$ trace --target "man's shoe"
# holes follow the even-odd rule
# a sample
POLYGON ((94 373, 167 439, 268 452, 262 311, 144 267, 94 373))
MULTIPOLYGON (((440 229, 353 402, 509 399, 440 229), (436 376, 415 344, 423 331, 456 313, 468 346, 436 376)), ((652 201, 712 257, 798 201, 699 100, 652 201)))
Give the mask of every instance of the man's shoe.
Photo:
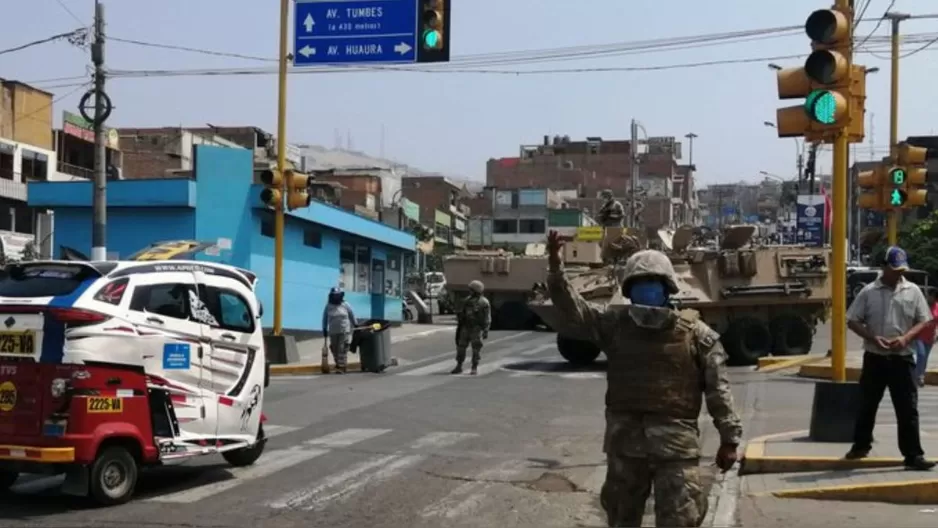
POLYGON ((869 456, 870 450, 866 449, 868 450, 853 448, 844 456, 845 459, 850 460, 857 460, 865 458, 869 456))
POLYGON ((936 462, 930 461, 921 456, 905 460, 905 467, 907 470, 918 471, 930 471, 936 466, 936 462))
POLYGON ((478 373, 477 367, 472 367, 470 373, 470 375, 477 375, 478 373))
POLYGON ((458 365, 449 373, 453 375, 462 374, 463 370, 461 365, 458 365))

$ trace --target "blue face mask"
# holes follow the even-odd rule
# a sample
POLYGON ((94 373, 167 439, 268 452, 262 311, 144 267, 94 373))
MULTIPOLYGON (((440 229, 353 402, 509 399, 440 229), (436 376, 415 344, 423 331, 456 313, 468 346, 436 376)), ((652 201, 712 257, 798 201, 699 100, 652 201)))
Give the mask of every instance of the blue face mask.
POLYGON ((662 282, 654 281, 650 282, 639 282, 632 285, 629 292, 629 296, 633 304, 638 305, 661 307, 665 306, 668 301, 668 296, 665 286, 662 282))

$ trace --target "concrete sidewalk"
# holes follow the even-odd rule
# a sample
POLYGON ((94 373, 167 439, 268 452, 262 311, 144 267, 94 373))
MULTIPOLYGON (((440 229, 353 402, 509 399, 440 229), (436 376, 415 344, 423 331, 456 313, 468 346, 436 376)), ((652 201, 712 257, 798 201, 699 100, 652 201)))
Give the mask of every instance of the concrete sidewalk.
MULTIPOLYGON (((271 365, 271 375, 275 376, 313 374, 318 374, 322 372, 321 363, 322 350, 325 340, 322 336, 297 342, 297 347, 300 358, 300 362, 283 365, 271 365)), ((456 327, 452 325, 429 325, 405 324, 398 327, 393 327, 388 330, 391 334, 391 342, 394 344, 444 332, 455 332, 456 327)), ((348 370, 356 371, 361 368, 359 354, 349 354, 348 370)), ((330 369, 335 369, 334 361, 330 352, 328 360, 330 369)))
MULTIPOLYGON (((832 379, 832 373, 831 360, 828 356, 813 355, 787 356, 777 356, 760 358, 756 367, 757 371, 767 373, 796 369, 799 377, 818 379, 832 379)), ((862 367, 863 350, 852 350, 847 352, 846 376, 848 381, 858 381, 862 367)), ((933 361, 931 367, 926 372, 925 381, 927 385, 938 386, 938 368, 933 368, 936 366, 933 361)))
MULTIPOLYGON (((874 448, 869 458, 858 460, 843 459, 851 444, 811 442, 806 431, 793 431, 752 439, 747 444, 740 474, 744 476, 741 491, 746 495, 841 501, 880 502, 903 504, 938 504, 938 471, 920 472, 905 470, 897 445, 896 427, 884 417, 876 427, 874 448)), ((938 456, 938 436, 922 433, 922 443, 927 456, 938 456)))

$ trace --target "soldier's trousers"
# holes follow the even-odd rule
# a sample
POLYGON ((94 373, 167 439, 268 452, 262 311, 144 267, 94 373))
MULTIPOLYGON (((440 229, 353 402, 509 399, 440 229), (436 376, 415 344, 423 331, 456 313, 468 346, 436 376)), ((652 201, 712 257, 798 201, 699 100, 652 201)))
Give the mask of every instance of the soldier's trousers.
POLYGON ((346 333, 340 334, 329 334, 329 344, 337 370, 343 370, 347 368, 347 360, 349 345, 350 335, 346 333))
POLYGON ((461 328, 457 340, 457 363, 462 364, 466 358, 467 349, 471 344, 472 350, 472 365, 478 365, 481 359, 481 352, 483 345, 481 329, 468 328, 461 328))
POLYGON ((654 485, 655 525, 659 527, 700 527, 707 513, 708 501, 703 492, 700 476, 699 460, 659 460, 640 458, 625 458, 609 457, 607 464, 607 477, 601 491, 601 503, 607 514, 608 527, 640 527, 648 498, 654 485))

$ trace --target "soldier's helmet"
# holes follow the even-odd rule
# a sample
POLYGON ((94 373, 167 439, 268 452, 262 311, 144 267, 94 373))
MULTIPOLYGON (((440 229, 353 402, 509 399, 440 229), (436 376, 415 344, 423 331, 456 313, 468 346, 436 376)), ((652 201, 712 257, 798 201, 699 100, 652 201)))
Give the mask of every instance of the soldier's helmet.
POLYGON ((468 287, 470 291, 478 294, 482 294, 484 290, 484 285, 480 280, 474 280, 469 283, 468 287))
POLYGON ((612 190, 608 189, 604 189, 606 190, 601 191, 600 196, 604 199, 608 200, 612 199, 614 195, 613 194, 612 190))
POLYGON ((677 294, 680 290, 677 283, 676 273, 669 257, 660 251, 652 250, 643 250, 635 253, 626 261, 623 271, 623 292, 627 294, 633 281, 644 278, 656 278, 662 280, 667 286, 670 294, 677 294))

